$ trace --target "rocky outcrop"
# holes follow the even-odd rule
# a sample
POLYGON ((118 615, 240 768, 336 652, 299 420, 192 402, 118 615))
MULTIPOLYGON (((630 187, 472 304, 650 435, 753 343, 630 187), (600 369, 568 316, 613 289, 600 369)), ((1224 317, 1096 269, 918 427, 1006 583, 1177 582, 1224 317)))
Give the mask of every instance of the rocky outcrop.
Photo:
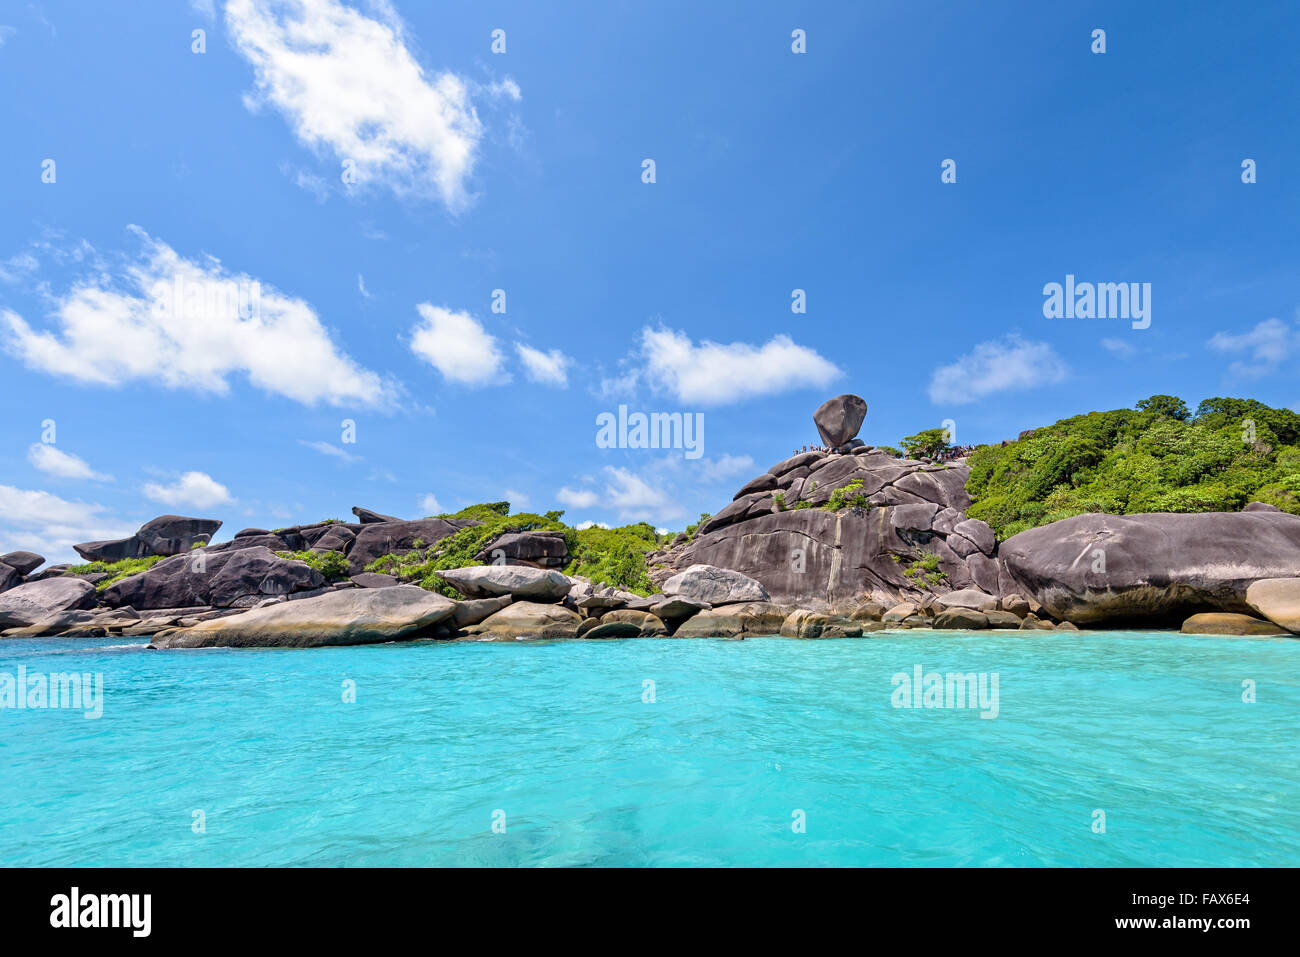
POLYGON ((583 619, 575 612, 560 604, 516 601, 467 630, 470 636, 483 639, 552 638, 575 638, 583 619))
POLYGON ((1180 630, 1185 634, 1238 636, 1279 636, 1291 633, 1272 622, 1246 615, 1233 613, 1210 612, 1196 614, 1184 621, 1180 630))
POLYGON ((507 533, 498 537, 476 555, 476 560, 486 563, 503 564, 519 564, 542 568, 558 569, 568 565, 570 558, 563 532, 527 531, 528 532, 507 533))
POLYGON ((671 598, 682 598, 694 602, 715 606, 745 602, 766 602, 771 598, 760 582, 740 572, 707 564, 694 564, 666 580, 662 586, 664 594, 671 598))
POLYGON ((694 638, 717 637, 730 638, 778 634, 788 614, 788 609, 769 602, 748 602, 711 608, 700 612, 682 623, 672 635, 676 638, 694 638))
POLYGON ((1300 576, 1289 578, 1271 578, 1255 581, 1247 587, 1245 597, 1247 604, 1254 610, 1272 622, 1291 632, 1300 634, 1300 576))
POLYGON ((358 506, 354 506, 351 510, 361 524, 376 524, 401 522, 402 519, 380 513, 358 506))
POLYGON ((33 573, 45 560, 43 556, 29 551, 15 551, 0 556, 0 564, 12 568, 21 576, 27 576, 33 573))
POLYGON ((22 583, 24 576, 16 569, 0 561, 0 592, 6 591, 22 583))
POLYGON ((425 519, 401 522, 366 523, 357 527, 354 538, 346 552, 350 567, 354 574, 364 571, 366 565, 378 558, 391 553, 404 555, 418 547, 431 546, 467 527, 478 525, 477 521, 452 519, 425 519))
POLYGON ((58 577, 23 584, 0 593, 0 630, 28 626, 59 612, 94 608, 96 594, 94 586, 87 582, 73 577, 58 577))
POLYGON ((567 597, 573 582, 560 572, 524 566, 500 565, 485 565, 442 571, 438 575, 468 598, 486 598, 509 595, 518 601, 557 602, 567 597))
POLYGON ((102 602, 111 607, 129 606, 138 610, 198 606, 227 607, 255 603, 271 596, 284 596, 321 587, 325 578, 303 562, 279 558, 264 546, 215 552, 203 549, 165 559, 145 571, 109 586, 102 594, 102 602))
POLYGON ((125 559, 178 555, 189 551, 197 545, 206 545, 223 523, 218 520, 194 518, 174 515, 164 515, 149 521, 129 538, 77 544, 72 547, 87 561, 115 562, 125 559))
POLYGON ((308 647, 367 644, 413 639, 428 633, 453 614, 455 603, 443 596, 409 585, 380 589, 348 589, 298 601, 283 602, 225 617, 200 622, 188 628, 162 631, 151 642, 156 648, 248 647, 308 647))
POLYGON ((1300 516, 1264 510, 1237 513, 1151 514, 1126 515, 1090 514, 1076 516, 1020 533, 1000 544, 999 555, 1016 590, 1033 597, 1054 616, 1081 624, 1133 622, 1176 627, 1193 613, 1213 611, 1247 614, 1254 610, 1246 598, 1249 586, 1262 579, 1300 577, 1300 516))

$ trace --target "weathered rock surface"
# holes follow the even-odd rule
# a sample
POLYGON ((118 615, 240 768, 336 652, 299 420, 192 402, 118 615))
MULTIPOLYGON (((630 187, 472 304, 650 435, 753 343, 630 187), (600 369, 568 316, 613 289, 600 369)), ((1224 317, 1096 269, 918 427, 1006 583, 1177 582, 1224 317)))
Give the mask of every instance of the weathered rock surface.
POLYGON ((516 601, 468 629, 471 635, 480 637, 510 639, 519 638, 575 638, 582 619, 577 613, 560 604, 525 601, 516 601))
POLYGON ((417 638, 453 615, 455 603, 443 596, 409 585, 380 589, 346 589, 299 601, 283 602, 221 618, 204 621, 189 628, 164 631, 154 637, 152 644, 159 648, 240 647, 308 647, 365 644, 417 638))
POLYGON ((1263 510, 1237 513, 1147 514, 1120 516, 1101 514, 1081 515, 1019 533, 1001 544, 998 554, 1019 591, 1036 599, 1055 617, 1078 623, 1139 622, 1176 625, 1197 612, 1218 611, 1248 614, 1253 610, 1246 598, 1248 586, 1262 579, 1300 577, 1300 516, 1263 510))
POLYGON ((284 596, 324 586, 324 577, 303 562, 279 558, 265 547, 255 547, 217 551, 206 549, 164 559, 145 571, 122 580, 106 588, 101 595, 102 602, 111 607, 130 606, 138 610, 192 606, 231 607, 242 601, 257 601, 274 596, 284 596))
POLYGON ((452 626, 458 629, 469 627, 480 623, 512 603, 513 599, 508 595, 498 597, 466 600, 457 602, 451 620, 452 626))
POLYGON ((778 635, 788 613, 787 608, 767 602, 746 602, 715 607, 702 611, 683 622, 673 634, 675 638, 736 637, 763 635, 778 635))
POLYGON ((1272 622, 1294 633, 1300 633, 1300 578, 1271 578, 1255 581, 1248 586, 1246 592, 1246 602, 1254 610, 1272 622))
POLYGON ((476 521, 455 519, 425 519, 413 521, 398 522, 368 523, 357 526, 354 530, 356 535, 347 553, 350 567, 354 574, 364 571, 367 564, 389 553, 404 554, 413 550, 417 541, 426 546, 433 545, 464 528, 480 524, 476 521))
POLYGON ((125 539, 100 541, 79 544, 72 547, 87 561, 113 562, 131 558, 178 555, 189 551, 196 545, 206 545, 223 523, 218 520, 196 518, 174 515, 162 515, 146 523, 133 535, 125 539))
POLYGON ((641 637, 660 637, 668 634, 668 629, 663 621, 655 615, 648 612, 631 609, 618 609, 606 613, 600 618, 601 625, 610 625, 618 623, 630 624, 636 628, 637 635, 641 637))
POLYGON ((1242 636, 1276 636, 1291 634, 1287 630, 1272 622, 1248 615, 1233 613, 1210 612, 1193 615, 1183 622, 1180 632, 1187 634, 1242 636))
POLYGON ((399 580, 394 576, 378 573, 363 573, 351 576, 349 580, 359 587, 364 588, 377 588, 390 587, 400 584, 399 580))
POLYGON ((96 594, 94 586, 80 579, 69 577, 59 577, 21 584, 0 594, 0 630, 31 625, 58 612, 94 608, 96 594))
POLYGON ((0 592, 3 592, 22 583, 24 576, 16 569, 0 561, 0 592))
POLYGON ((558 571, 511 565, 484 565, 437 572, 439 576, 468 598, 486 598, 510 594, 516 601, 558 602, 567 596, 572 586, 571 580, 558 571))
POLYGON ((694 564, 663 582, 662 588, 665 595, 671 597, 679 597, 713 606, 749 602, 767 602, 770 596, 760 582, 738 571, 707 564, 694 564))
MULTIPOLYGON (((985 629, 990 626, 989 618, 985 613, 975 610, 959 606, 946 608, 936 614, 933 620, 933 628, 943 630, 962 630, 985 629)), ((1020 624, 1017 618, 1017 626, 1020 624)))
POLYGON ((401 522, 402 519, 392 516, 385 515, 359 506, 353 506, 351 511, 361 524, 373 524, 401 522))
POLYGON ((528 531, 501 535, 486 546, 476 556, 477 560, 486 563, 522 564, 543 568, 561 568, 568 564, 570 558, 566 541, 562 532, 528 531))
POLYGON ((15 569, 20 576, 28 576, 46 561, 43 556, 29 551, 15 551, 0 556, 0 564, 15 569))

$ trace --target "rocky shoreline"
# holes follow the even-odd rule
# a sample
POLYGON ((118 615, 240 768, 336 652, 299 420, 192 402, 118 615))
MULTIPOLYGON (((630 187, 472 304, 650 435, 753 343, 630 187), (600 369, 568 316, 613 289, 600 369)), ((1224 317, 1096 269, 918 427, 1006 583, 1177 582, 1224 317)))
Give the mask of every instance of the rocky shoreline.
POLYGON ((367 569, 379 559, 432 547, 479 522, 461 518, 400 519, 354 506, 355 522, 331 521, 276 530, 245 528, 227 542, 210 545, 221 521, 170 515, 151 520, 130 538, 75 546, 88 563, 144 560, 142 569, 102 587, 108 572, 77 574, 28 551, 0 555, 0 637, 146 637, 154 648, 301 647, 415 640, 605 639, 639 637, 856 637, 894 629, 1076 631, 1081 627, 1179 628, 1189 634, 1300 635, 1300 517, 1257 502, 1237 512, 1078 515, 1021 532, 1001 542, 985 522, 970 517, 966 459, 906 459, 867 446, 856 437, 867 412, 862 398, 846 395, 825 402, 813 417, 825 446, 784 459, 745 484, 725 508, 645 559, 657 593, 648 597, 558 570, 571 562, 564 534, 548 531, 505 532, 488 540, 467 567, 440 570, 437 576, 460 596, 458 600, 367 569), (331 580, 299 554, 336 560, 331 580))

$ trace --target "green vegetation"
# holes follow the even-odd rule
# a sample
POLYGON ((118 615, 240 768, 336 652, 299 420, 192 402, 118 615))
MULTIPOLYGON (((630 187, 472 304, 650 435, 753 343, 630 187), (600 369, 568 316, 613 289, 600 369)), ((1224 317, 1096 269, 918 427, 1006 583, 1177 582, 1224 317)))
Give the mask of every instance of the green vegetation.
POLYGON ((921 431, 914 435, 903 438, 901 442, 908 456, 915 458, 922 456, 935 456, 949 447, 949 434, 947 430, 942 428, 934 428, 921 431))
MULTIPOLYGON (((920 558, 907 562, 907 566, 903 571, 904 577, 931 585, 937 585, 946 579, 947 575, 939 570, 940 559, 937 553, 931 552, 925 552, 920 558)), ((895 564, 902 564, 905 560, 900 556, 895 554, 891 556, 895 564)))
POLYGON ((1287 409, 1273 409, 1257 401, 1216 397, 1201 402, 1193 415, 1177 397, 1157 395, 1138 403, 1138 408, 1087 413, 1035 430, 1033 434, 1003 446, 983 446, 971 453, 968 489, 974 501, 967 514, 988 522, 1002 540, 1022 530, 1086 512, 1113 513, 1235 511, 1252 501, 1261 501, 1300 515, 1300 415, 1287 409))
POLYGON ((569 544, 573 560, 564 570, 565 574, 585 576, 593 582, 602 582, 642 595, 651 595, 657 590, 649 578, 646 557, 647 553, 656 550, 664 539, 657 535, 652 525, 643 522, 610 529, 592 527, 575 531, 576 544, 569 544))
POLYGON ((904 453, 900 450, 891 446, 880 445, 876 447, 877 450, 884 452, 896 458, 902 458, 904 453))
POLYGON ((822 506, 823 510, 834 511, 839 511, 846 508, 863 508, 868 509, 872 506, 868 497, 860 492, 863 483, 859 480, 851 482, 840 488, 833 490, 827 503, 822 506))
POLYGON ((785 499, 784 491, 775 491, 772 497, 777 510, 778 511, 786 511, 787 507, 785 499))
POLYGON ((350 572, 348 560, 342 553, 335 551, 316 552, 304 550, 302 551, 279 551, 275 554, 282 559, 296 560, 304 562, 325 577, 327 581, 339 581, 350 577, 350 572))
POLYGON ((101 591, 123 579, 147 570, 166 556, 151 556, 146 558, 124 559, 113 563, 96 561, 70 567, 64 574, 69 575, 81 575, 97 573, 106 573, 109 577, 97 583, 96 588, 101 591))
POLYGON ((405 581, 412 581, 427 589, 455 598, 462 596, 438 575, 438 571, 483 564, 475 556, 491 541, 505 533, 527 531, 557 531, 565 533, 565 538, 571 552, 577 544, 576 531, 558 521, 533 513, 520 513, 510 517, 508 502, 473 505, 454 513, 447 513, 434 517, 478 520, 481 524, 463 529, 431 546, 418 546, 406 554, 391 553, 377 558, 365 567, 365 571, 390 574, 405 581))
POLYGON ((700 513, 699 520, 695 523, 686 527, 685 532, 689 540, 694 538, 699 528, 712 517, 711 513, 700 513))

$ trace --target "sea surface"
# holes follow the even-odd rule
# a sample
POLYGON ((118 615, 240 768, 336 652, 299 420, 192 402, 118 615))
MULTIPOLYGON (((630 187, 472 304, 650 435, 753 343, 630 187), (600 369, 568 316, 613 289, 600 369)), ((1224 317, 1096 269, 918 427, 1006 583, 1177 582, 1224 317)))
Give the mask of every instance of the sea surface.
POLYGON ((612 866, 947 865, 1014 866, 1300 866, 1300 639, 1192 637, 1166 633, 952 633, 912 631, 858 639, 647 640, 400 644, 336 649, 152 651, 114 639, 13 639, 0 641, 0 675, 101 673, 103 716, 92 720, 73 709, 0 709, 0 865, 612 866), (895 675, 912 675, 982 673, 988 693, 997 674, 998 707, 903 708, 895 675))

